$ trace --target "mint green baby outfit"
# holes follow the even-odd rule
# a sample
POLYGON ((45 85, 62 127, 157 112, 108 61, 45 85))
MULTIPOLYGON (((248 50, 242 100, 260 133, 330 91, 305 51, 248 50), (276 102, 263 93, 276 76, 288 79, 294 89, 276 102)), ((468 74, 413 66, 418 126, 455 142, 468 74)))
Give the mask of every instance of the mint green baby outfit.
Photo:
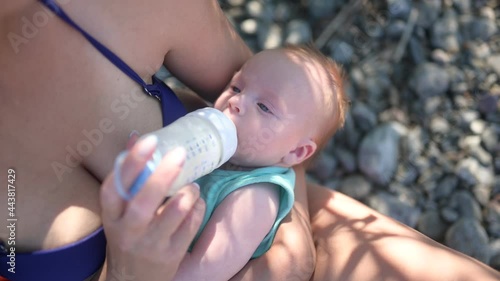
POLYGON ((258 257, 266 252, 270 247, 274 239, 277 230, 281 222, 290 211, 293 206, 294 199, 295 174, 292 168, 274 167, 269 167, 259 168, 249 171, 240 171, 224 170, 218 169, 196 181, 200 186, 200 193, 206 204, 206 211, 201 225, 190 247, 190 251, 195 244, 217 206, 232 192, 242 187, 256 183, 271 183, 276 185, 280 188, 279 197, 279 207, 276 219, 270 231, 265 237, 252 256, 252 258, 258 257))

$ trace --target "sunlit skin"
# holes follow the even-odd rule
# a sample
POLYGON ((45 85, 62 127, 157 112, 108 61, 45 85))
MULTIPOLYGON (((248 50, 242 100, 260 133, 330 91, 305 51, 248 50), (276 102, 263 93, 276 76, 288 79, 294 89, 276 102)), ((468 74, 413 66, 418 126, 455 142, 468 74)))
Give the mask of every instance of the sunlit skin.
POLYGON ((215 108, 219 109, 235 123, 238 136, 238 149, 229 162, 234 165, 245 167, 279 166, 290 167, 303 161, 312 155, 316 151, 317 145, 314 138, 318 130, 315 118, 311 117, 321 110, 321 89, 317 83, 322 77, 316 69, 317 65, 310 61, 303 61, 298 57, 289 52, 281 50, 268 50, 257 54, 244 65, 242 69, 235 74, 227 87, 215 104, 215 108))

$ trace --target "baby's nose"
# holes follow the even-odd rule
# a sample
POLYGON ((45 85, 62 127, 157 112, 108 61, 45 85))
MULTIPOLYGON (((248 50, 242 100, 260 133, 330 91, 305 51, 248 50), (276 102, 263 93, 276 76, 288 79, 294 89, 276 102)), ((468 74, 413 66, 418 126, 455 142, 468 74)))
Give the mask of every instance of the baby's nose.
POLYGON ((229 101, 229 107, 232 113, 238 114, 242 114, 244 113, 243 108, 240 97, 232 97, 229 101))

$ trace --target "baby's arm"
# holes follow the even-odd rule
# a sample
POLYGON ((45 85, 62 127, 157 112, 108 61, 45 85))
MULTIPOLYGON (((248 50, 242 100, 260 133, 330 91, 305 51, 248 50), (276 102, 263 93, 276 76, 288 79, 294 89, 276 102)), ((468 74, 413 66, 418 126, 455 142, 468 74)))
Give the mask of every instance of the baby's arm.
POLYGON ((279 207, 279 188, 271 183, 260 183, 243 187, 229 194, 216 209, 209 220, 191 253, 186 256, 181 264, 174 280, 184 280, 188 281, 195 280, 208 280, 212 281, 223 280, 228 280, 238 272, 247 263, 258 246, 270 230, 276 218, 279 207))

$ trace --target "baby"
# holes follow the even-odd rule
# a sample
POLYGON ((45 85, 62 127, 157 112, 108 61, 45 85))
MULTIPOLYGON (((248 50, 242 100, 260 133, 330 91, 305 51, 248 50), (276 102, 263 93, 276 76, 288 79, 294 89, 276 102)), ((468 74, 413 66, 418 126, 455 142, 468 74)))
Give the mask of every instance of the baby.
POLYGON ((206 213, 199 231, 177 273, 175 280, 230 280, 251 258, 255 258, 266 252, 272 243, 279 224, 292 208, 294 199, 295 175, 291 167, 304 162, 321 149, 343 123, 348 102, 343 90, 340 67, 312 47, 287 46, 281 49, 262 51, 251 58, 233 77, 227 88, 213 105, 233 121, 237 129, 238 139, 238 149, 232 158, 222 167, 197 181, 207 206, 206 213))

